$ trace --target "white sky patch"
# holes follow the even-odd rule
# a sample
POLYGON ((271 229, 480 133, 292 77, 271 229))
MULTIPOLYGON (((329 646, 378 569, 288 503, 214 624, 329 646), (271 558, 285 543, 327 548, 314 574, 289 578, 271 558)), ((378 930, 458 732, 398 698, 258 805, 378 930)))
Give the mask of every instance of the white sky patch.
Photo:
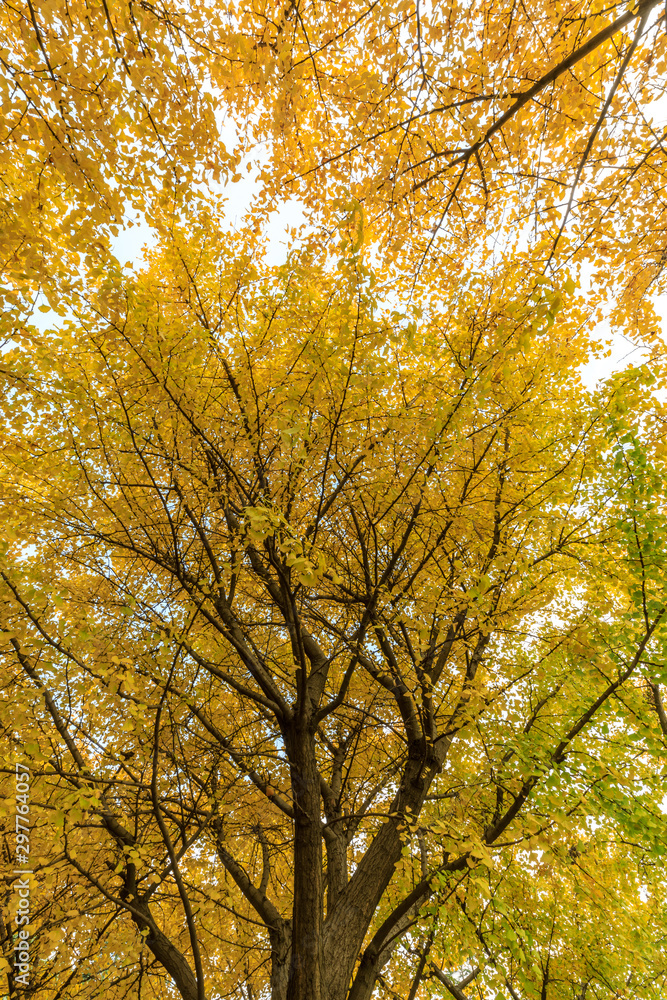
POLYGON ((139 268, 145 264, 144 250, 154 245, 155 237, 152 229, 143 219, 140 219, 120 230, 118 236, 111 238, 111 250, 121 264, 133 268, 139 268))

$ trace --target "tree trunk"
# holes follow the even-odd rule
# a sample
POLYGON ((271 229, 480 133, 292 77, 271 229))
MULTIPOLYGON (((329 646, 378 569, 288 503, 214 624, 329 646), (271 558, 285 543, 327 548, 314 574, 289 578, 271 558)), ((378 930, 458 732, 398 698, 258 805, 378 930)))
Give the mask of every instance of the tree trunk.
POLYGON ((294 899, 291 959, 287 989, 287 1000, 323 1000, 323 952, 322 839, 320 813, 320 787, 313 735, 308 729, 296 726, 288 747, 291 769, 291 779, 295 820, 294 845, 294 899))
POLYGON ((291 939, 289 924, 282 924, 277 927, 269 929, 269 934, 271 949, 271 1000, 286 1000, 289 974, 290 944, 291 939))

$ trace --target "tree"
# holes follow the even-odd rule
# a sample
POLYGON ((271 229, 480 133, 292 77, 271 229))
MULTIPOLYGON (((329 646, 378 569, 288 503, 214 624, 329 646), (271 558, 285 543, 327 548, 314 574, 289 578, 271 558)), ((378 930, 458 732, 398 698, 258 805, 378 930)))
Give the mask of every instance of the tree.
MULTIPOLYGON (((653 763, 664 754, 660 687, 664 626, 664 459, 642 370, 629 373, 604 397, 588 402, 564 356, 578 352, 582 337, 565 323, 551 336, 558 297, 546 284, 534 291, 511 279, 474 281, 416 324, 379 309, 369 272, 352 256, 332 275, 311 250, 264 274, 233 254, 233 240, 203 227, 117 297, 117 275, 104 278, 86 313, 59 333, 15 351, 21 375, 8 409, 4 498, 10 543, 2 562, 9 689, 16 691, 37 772, 44 853, 38 861, 50 879, 65 883, 82 924, 70 920, 81 981, 102 959, 87 923, 118 925, 104 991, 137 991, 142 978, 169 975, 184 998, 271 990, 274 997, 369 997, 376 982, 402 993, 442 982, 457 996, 456 975, 476 971, 482 997, 496 984, 523 996, 619 990, 631 971, 634 995, 657 996, 664 986, 659 924, 638 889, 662 906, 663 881, 649 867, 665 848, 658 816, 664 788, 653 763), (598 901, 612 898, 619 921, 629 919, 617 892, 641 928, 640 961, 622 950, 604 963, 595 942, 598 901), (564 893, 582 899, 576 925, 562 924, 564 893)), ((43 987, 55 991, 71 961, 71 940, 43 987)))
MULTIPOLYGON (((141 5, 5 8, 7 35, 17 43, 3 64, 8 121, 5 396, 2 462, 2 724, 7 740, 2 824, 6 859, 11 864, 14 757, 32 767, 32 981, 38 997, 271 996, 273 1000, 366 1000, 370 995, 539 998, 660 997, 665 989, 664 776, 665 518, 664 369, 648 292, 660 286, 660 144, 640 105, 659 89, 648 73, 661 56, 660 12, 649 2, 631 10, 547 5, 541 10, 336 4, 176 9, 141 5), (655 344, 645 362, 587 394, 576 369, 591 354, 590 317, 605 301, 617 322, 655 344), (262 260, 262 225, 278 192, 297 190, 311 214, 283 267, 262 260), (239 231, 230 233, 206 180, 228 178, 265 143, 258 200, 239 231), (156 246, 141 272, 121 268, 109 250, 111 229, 138 208, 156 229, 156 246), (224 152, 212 113, 215 102, 238 122, 239 144, 224 152), (61 317, 44 333, 26 320, 39 293, 61 317), (578 268, 590 260, 605 274, 593 296, 577 295, 578 268), (528 44, 530 25, 551 41, 538 61, 528 44)), ((3 955, 12 959, 12 925, 3 920, 3 955)), ((9 962, 7 993, 18 993, 9 962)))

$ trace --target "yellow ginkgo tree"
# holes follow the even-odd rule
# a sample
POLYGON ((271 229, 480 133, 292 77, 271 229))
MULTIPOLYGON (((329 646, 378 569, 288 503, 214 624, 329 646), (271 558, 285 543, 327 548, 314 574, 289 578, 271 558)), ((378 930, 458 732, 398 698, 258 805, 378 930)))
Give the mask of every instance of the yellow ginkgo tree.
POLYGON ((195 999, 234 995, 362 1000, 373 995, 515 997, 659 997, 664 990, 664 798, 665 479, 660 382, 647 366, 626 371, 593 397, 582 389, 575 364, 587 347, 577 315, 561 308, 570 291, 524 280, 513 270, 464 275, 449 299, 410 315, 391 306, 357 253, 334 260, 315 238, 276 269, 256 265, 209 219, 154 253, 142 277, 105 274, 75 317, 43 336, 27 330, 4 360, 15 381, 5 404, 2 489, 3 713, 10 751, 33 769, 35 983, 40 997, 144 994, 195 999))
POLYGON ((0 6, 0 272, 2 276, 0 640, 2 914, 0 944, 7 997, 216 1000, 358 1000, 454 996, 455 1000, 659 1000, 667 987, 664 787, 667 776, 665 361, 656 308, 665 259, 665 13, 662 3, 344 1, 231 2, 33 0, 0 6), (603 315, 643 350, 642 360, 587 392, 578 372, 597 350, 593 324, 603 315), (297 201, 305 226, 287 236, 283 264, 266 257, 273 212, 297 201), (154 234, 144 265, 120 266, 113 240, 137 220, 154 234), (18 839, 16 765, 30 773, 28 842, 18 839), (17 871, 29 865, 30 936, 19 937, 17 871), (20 947, 30 952, 29 986, 14 959, 20 947), (235 186, 245 176, 252 192, 244 215, 235 186))

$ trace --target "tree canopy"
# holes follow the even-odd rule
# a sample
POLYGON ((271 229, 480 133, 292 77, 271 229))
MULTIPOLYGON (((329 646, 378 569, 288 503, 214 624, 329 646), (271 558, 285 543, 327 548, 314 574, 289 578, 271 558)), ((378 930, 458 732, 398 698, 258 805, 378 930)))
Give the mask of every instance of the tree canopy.
POLYGON ((2 542, 0 549, 3 902, 0 936, 7 997, 23 994, 15 975, 15 762, 31 768, 31 993, 34 997, 326 1000, 454 998, 458 1000, 657 1000, 665 994, 667 709, 667 474, 664 349, 654 298, 662 290, 664 135, 655 118, 666 74, 664 12, 659 4, 366 2, 255 4, 30 3, 2 8, 3 179, 2 542), (598 351, 594 325, 602 315, 643 348, 643 359, 587 391, 579 368, 598 351), (264 250, 273 212, 297 198, 307 221, 290 239, 284 263, 270 265, 264 250), (114 236, 139 215, 155 233, 141 265, 116 260, 114 236), (245 171, 254 178, 253 204, 234 227, 225 204, 245 171))

